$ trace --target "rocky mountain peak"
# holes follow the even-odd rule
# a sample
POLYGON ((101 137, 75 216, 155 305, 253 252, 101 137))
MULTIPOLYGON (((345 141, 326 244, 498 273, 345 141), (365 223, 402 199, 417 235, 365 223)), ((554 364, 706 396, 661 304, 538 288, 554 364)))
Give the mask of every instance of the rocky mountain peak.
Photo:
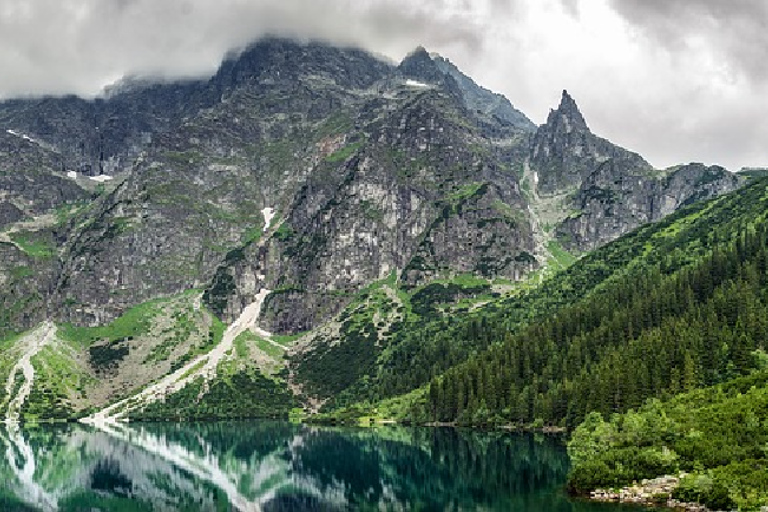
POLYGON ((398 67, 398 71, 405 77, 416 79, 436 84, 441 83, 445 80, 445 75, 439 68, 435 62, 423 46, 419 46, 405 57, 398 67))
POLYGON ((530 132, 535 131, 536 127, 532 121, 520 111, 516 109, 508 99, 501 94, 493 92, 479 85, 470 77, 465 74, 451 61, 437 54, 433 54, 432 59, 441 72, 455 80, 463 96, 465 105, 471 112, 484 117, 495 120, 503 125, 510 126, 515 129, 530 132))
POLYGON ((550 112, 546 124, 552 126, 562 125, 567 134, 574 130, 580 130, 589 131, 587 124, 576 102, 566 90, 563 90, 561 100, 557 109, 550 112))

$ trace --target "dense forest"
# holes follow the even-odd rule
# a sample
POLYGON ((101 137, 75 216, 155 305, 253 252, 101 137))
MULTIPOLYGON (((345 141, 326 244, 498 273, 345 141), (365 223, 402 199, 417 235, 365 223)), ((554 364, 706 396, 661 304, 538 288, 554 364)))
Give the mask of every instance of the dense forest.
POLYGON ((672 254, 666 261, 635 270, 619 282, 566 309, 547 322, 538 323, 431 382, 428 413, 434 420, 484 424, 499 415, 502 422, 530 423, 536 420, 574 427, 591 411, 618 412, 639 406, 649 397, 660 397, 724 381, 752 370, 756 362, 753 352, 764 348, 768 326, 767 304, 768 280, 768 229, 763 224, 745 227, 733 234, 731 242, 717 242, 710 253, 693 264, 679 268, 672 254))
POLYGON ((638 410, 614 415, 606 422, 600 413, 592 412, 575 431, 569 444, 569 453, 574 465, 569 476, 569 486, 572 492, 583 493, 599 487, 616 487, 665 474, 686 473, 673 495, 682 501, 703 503, 713 510, 757 510, 768 502, 768 372, 761 371, 749 376, 737 378, 727 383, 682 394, 665 403, 652 399, 638 410))
POLYGON ((715 384, 749 372, 754 366, 754 352, 763 347, 767 325, 765 312, 766 266, 766 180, 760 180, 733 194, 695 205, 654 224, 648 225, 586 256, 542 284, 468 314, 422 319, 399 330, 374 371, 325 406, 331 417, 350 417, 348 410, 374 410, 376 402, 420 388, 426 400, 410 402, 404 414, 411 420, 485 424, 489 423, 552 424, 574 427, 591 411, 620 412, 640 405, 649 397, 665 397, 701 386, 715 384))
POLYGON ((402 335, 380 371, 362 388, 364 400, 328 411, 320 420, 353 420, 361 416, 392 416, 416 422, 443 422, 467 425, 563 426, 575 430, 569 446, 574 465, 569 482, 570 491, 581 494, 597 488, 611 488, 666 474, 685 474, 673 497, 683 501, 703 503, 713 509, 757 510, 768 503, 768 464, 766 448, 768 425, 768 241, 768 180, 760 179, 738 192, 695 206, 641 229, 591 253, 537 287, 508 299, 497 301, 463 318, 438 318, 402 335), (468 354, 467 361, 443 370, 457 354, 468 354), (398 398, 375 401, 408 389, 418 388, 398 398))

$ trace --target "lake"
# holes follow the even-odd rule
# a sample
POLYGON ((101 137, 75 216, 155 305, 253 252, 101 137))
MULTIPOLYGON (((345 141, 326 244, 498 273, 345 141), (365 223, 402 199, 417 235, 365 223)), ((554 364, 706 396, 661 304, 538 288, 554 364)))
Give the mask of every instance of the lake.
POLYGON ((555 437, 439 428, 322 428, 279 422, 256 421, 197 424, 138 424, 109 426, 99 429, 78 425, 50 426, 22 429, 0 428, 6 457, 0 465, 0 511, 241 511, 246 512, 374 510, 461 511, 471 510, 508 511, 607 512, 639 509, 569 500, 562 490, 569 463, 563 445, 555 437))

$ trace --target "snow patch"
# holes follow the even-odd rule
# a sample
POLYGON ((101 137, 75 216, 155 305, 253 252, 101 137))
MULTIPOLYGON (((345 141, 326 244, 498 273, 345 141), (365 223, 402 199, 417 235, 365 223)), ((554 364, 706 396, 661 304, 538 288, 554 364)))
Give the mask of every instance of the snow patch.
POLYGON ((405 80, 405 85, 410 87, 421 88, 426 88, 430 87, 428 84, 414 80, 410 79, 405 80))
POLYGON ((29 142, 39 145, 39 142, 35 139, 27 135, 17 131, 11 129, 7 129, 6 132, 11 135, 21 138, 29 142))
POLYGON ((107 175, 101 175, 99 176, 93 176, 88 178, 91 180, 96 182, 103 183, 115 179, 111 176, 107 175))
POLYGON ((269 207, 265 207, 261 212, 264 218, 265 224, 263 232, 266 232, 270 228, 272 220, 273 220, 277 212, 273 208, 269 207))

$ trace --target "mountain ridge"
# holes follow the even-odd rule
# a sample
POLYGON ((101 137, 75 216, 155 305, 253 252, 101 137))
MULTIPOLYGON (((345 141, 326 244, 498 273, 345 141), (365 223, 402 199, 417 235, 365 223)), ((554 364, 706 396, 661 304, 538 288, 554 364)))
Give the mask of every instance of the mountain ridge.
MULTIPOLYGON (((573 99, 566 92, 549 122, 537 128, 507 100, 481 87, 443 58, 418 49, 396 67, 359 50, 269 38, 226 60, 210 79, 170 84, 142 83, 115 89, 108 97, 89 101, 70 97, 0 102, 0 140, 12 145, 0 153, 0 180, 11 184, 0 199, 5 226, 0 243, 3 312, 0 339, 50 320, 92 333, 55 346, 86 355, 76 373, 102 378, 102 358, 116 377, 133 371, 143 356, 157 363, 145 378, 166 374, 222 341, 221 320, 231 323, 265 293, 262 311, 233 366, 243 375, 277 366, 285 371, 268 374, 277 387, 293 386, 341 353, 354 353, 361 366, 345 385, 354 386, 395 350, 396 328, 404 318, 449 315, 463 303, 474 305, 514 292, 521 283, 566 265, 576 256, 692 202, 734 190, 744 182, 721 169, 690 165, 675 172, 656 171, 640 157, 592 134, 573 99), (292 339, 287 349, 298 363, 288 365, 272 343, 276 339, 292 339), (125 335, 103 336, 137 316, 136 329, 125 335), (370 288, 393 279, 394 283, 373 293, 370 288), (167 300, 178 306, 147 306, 167 300), (271 333, 264 341, 254 329, 271 333)), ((91 383, 96 405, 130 396, 131 390, 91 383)), ((73 387, 59 390, 82 413, 81 392, 73 387)), ((271 387, 259 379, 252 389, 271 387)))

